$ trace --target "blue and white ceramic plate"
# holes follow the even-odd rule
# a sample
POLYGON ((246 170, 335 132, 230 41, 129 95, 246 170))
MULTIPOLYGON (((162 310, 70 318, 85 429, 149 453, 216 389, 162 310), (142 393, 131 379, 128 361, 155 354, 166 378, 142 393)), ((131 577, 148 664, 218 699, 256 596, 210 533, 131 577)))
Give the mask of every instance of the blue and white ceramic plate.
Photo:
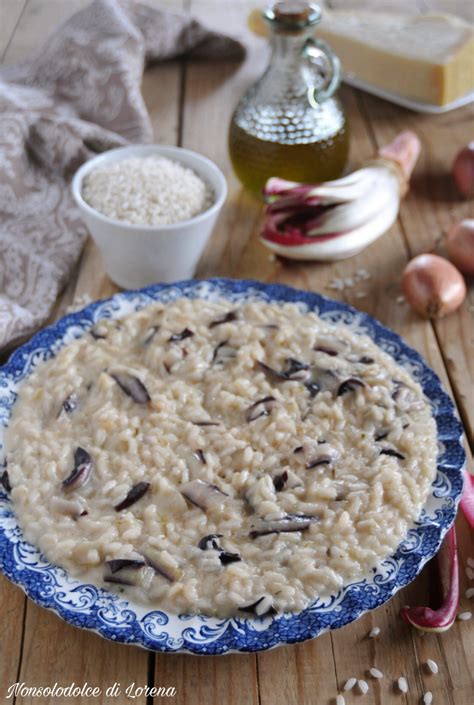
POLYGON ((452 402, 442 388, 439 379, 418 354, 404 343, 400 337, 367 315, 323 296, 278 285, 267 285, 253 281, 235 281, 221 279, 152 286, 139 291, 121 293, 108 300, 94 303, 40 332, 13 354, 9 361, 0 371, 0 459, 2 455, 4 433, 21 384, 41 361, 55 355, 62 346, 82 335, 102 318, 116 318, 140 309, 157 300, 168 302, 180 297, 205 298, 225 297, 232 301, 250 298, 278 302, 296 302, 319 314, 326 321, 348 325, 355 331, 367 334, 419 381, 431 403, 437 425, 440 450, 437 476, 419 520, 394 553, 362 580, 344 587, 339 593, 315 602, 301 612, 264 618, 234 618, 220 619, 202 616, 174 615, 140 606, 106 590, 70 577, 64 570, 48 562, 35 547, 24 540, 7 494, 0 491, 0 564, 5 575, 24 590, 37 604, 50 609, 75 626, 92 630, 109 639, 158 651, 222 654, 232 651, 252 652, 302 641, 351 623, 364 613, 382 604, 417 576, 426 562, 435 555, 445 534, 454 521, 463 486, 462 473, 465 458, 461 443, 462 428, 456 417, 452 402))

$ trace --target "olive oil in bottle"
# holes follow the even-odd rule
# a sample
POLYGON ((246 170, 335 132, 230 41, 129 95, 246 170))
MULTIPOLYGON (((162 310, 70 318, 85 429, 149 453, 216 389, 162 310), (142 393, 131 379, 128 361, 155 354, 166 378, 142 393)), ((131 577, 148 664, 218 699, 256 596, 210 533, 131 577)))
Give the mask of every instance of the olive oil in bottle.
POLYGON ((260 193, 267 180, 273 175, 293 181, 315 183, 338 178, 342 173, 347 159, 348 145, 348 131, 344 120, 337 132, 322 139, 315 139, 311 142, 289 142, 285 143, 264 138, 253 134, 233 122, 229 134, 229 148, 234 171, 243 185, 256 193, 260 193))
POLYGON ((302 2, 279 2, 273 9, 265 11, 264 16, 271 28, 272 57, 265 73, 250 89, 239 102, 232 118, 229 130, 229 152, 235 172, 242 184, 256 193, 260 193, 268 178, 275 176, 293 181, 318 182, 334 179, 342 174, 347 158, 349 142, 347 123, 343 109, 334 94, 339 82, 339 62, 326 45, 313 38, 314 26, 319 22, 321 15, 318 6, 302 2))

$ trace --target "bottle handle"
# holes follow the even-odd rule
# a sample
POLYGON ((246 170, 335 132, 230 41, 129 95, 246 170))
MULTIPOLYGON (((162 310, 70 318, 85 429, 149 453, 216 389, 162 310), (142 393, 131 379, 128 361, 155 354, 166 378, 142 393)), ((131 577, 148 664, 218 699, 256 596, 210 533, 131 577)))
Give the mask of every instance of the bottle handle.
POLYGON ((306 81, 308 86, 308 96, 311 104, 320 104, 332 96, 336 90, 339 84, 341 74, 340 61, 329 46, 322 40, 313 38, 309 38, 305 43, 302 52, 303 57, 307 60, 309 66, 305 66, 306 81), (314 67, 320 68, 319 75, 323 74, 323 80, 322 85, 316 87, 314 80, 314 67))

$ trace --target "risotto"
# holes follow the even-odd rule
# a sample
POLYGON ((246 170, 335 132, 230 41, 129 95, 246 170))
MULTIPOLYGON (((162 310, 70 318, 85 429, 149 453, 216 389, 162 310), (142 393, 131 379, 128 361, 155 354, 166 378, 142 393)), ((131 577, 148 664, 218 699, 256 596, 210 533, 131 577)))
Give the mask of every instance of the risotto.
POLYGON ((436 471, 436 425, 419 384, 368 338, 324 321, 293 304, 192 300, 183 298, 169 304, 156 303, 118 320, 104 321, 39 365, 22 386, 6 436, 7 464, 6 478, 18 519, 27 539, 37 545, 47 558, 83 580, 124 592, 130 599, 170 611, 224 616, 266 615, 301 610, 317 598, 333 594, 350 581, 361 579, 396 548, 420 514, 436 471))

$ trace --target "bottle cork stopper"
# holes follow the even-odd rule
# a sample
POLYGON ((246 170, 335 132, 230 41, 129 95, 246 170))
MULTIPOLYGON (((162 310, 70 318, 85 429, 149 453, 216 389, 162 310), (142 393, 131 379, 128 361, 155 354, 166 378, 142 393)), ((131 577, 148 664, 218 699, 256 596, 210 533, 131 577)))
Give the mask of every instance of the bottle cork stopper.
POLYGON ((310 16, 312 8, 305 2, 279 2, 274 5, 273 9, 274 15, 276 20, 286 22, 304 22, 308 20, 310 16))

